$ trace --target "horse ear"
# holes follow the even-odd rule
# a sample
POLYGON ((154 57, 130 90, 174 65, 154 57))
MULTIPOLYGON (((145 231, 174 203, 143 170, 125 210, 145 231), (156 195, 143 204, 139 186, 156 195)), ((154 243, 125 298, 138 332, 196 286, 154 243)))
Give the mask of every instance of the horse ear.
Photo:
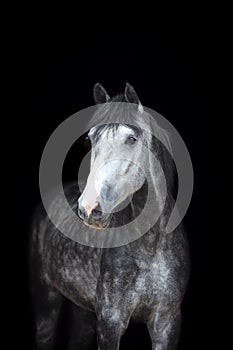
POLYGON ((103 86, 99 83, 96 83, 94 86, 93 91, 94 99, 96 104, 100 104, 108 102, 108 101, 110 98, 103 86))
POLYGON ((126 83, 125 91, 124 96, 126 101, 130 103, 138 104, 138 109, 140 113, 143 113, 143 107, 133 86, 132 86, 128 83, 126 83))

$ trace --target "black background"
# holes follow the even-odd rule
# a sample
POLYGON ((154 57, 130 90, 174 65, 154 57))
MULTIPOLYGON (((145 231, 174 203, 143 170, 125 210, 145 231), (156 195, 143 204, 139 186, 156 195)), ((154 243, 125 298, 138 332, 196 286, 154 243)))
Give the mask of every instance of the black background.
MULTIPOLYGON (((14 167, 12 187, 16 198, 16 209, 12 218, 17 227, 14 239, 15 263, 9 270, 14 277, 11 281, 13 285, 13 300, 10 296, 9 304, 13 305, 13 314, 8 323, 11 336, 9 342, 32 350, 34 333, 29 295, 27 249, 29 221, 34 208, 39 199, 38 172, 41 154, 47 140, 55 128, 64 120, 77 111, 94 104, 92 90, 94 84, 99 81, 111 95, 124 90, 126 80, 135 87, 142 104, 159 112, 174 125, 187 145, 193 164, 195 185, 192 201, 184 219, 190 244, 192 268, 191 278, 183 306, 183 325, 179 349, 211 349, 217 346, 217 338, 219 334, 219 312, 218 290, 221 279, 221 273, 216 255, 222 246, 218 236, 218 219, 219 211, 214 204, 218 189, 215 185, 215 158, 219 149, 216 143, 215 130, 216 97, 219 90, 219 42, 216 37, 215 25, 200 19, 180 24, 166 23, 153 29, 135 30, 130 27, 122 31, 113 31, 96 27, 89 35, 84 27, 65 31, 52 26, 49 30, 44 28, 43 21, 30 22, 16 38, 12 68, 15 73, 16 83, 14 87, 20 101, 17 114, 14 121, 14 167)), ((124 338, 124 349, 143 349, 149 343, 145 330, 131 326, 124 338)), ((72 178, 75 173, 72 168, 67 171, 67 179, 72 178)))

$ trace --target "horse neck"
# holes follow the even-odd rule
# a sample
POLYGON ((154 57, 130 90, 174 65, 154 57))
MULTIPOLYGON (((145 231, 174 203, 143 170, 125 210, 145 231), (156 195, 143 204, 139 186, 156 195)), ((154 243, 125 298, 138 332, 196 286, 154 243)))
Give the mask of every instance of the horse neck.
MULTIPOLYGON (((160 236, 166 233, 166 226, 174 206, 175 201, 171 192, 168 191, 167 194, 163 209, 157 221, 154 225, 143 237, 144 242, 147 247, 155 247, 160 236)), ((125 223, 133 221, 140 214, 143 209, 147 199, 147 195, 148 187, 146 182, 141 189, 134 194, 131 204, 126 207, 121 213, 119 213, 125 223)))

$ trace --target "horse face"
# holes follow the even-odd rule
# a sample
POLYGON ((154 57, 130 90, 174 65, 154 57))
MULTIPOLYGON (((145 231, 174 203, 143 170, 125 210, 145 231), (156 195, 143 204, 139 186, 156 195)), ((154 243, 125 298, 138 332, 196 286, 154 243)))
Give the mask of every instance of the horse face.
POLYGON ((102 228, 107 227, 111 219, 111 214, 119 208, 121 204, 142 186, 145 181, 145 175, 143 170, 145 167, 146 157, 143 151, 142 140, 140 132, 135 127, 131 127, 126 125, 121 124, 114 127, 105 126, 99 133, 98 127, 91 128, 89 135, 92 145, 91 169, 84 192, 79 199, 79 216, 83 219, 85 224, 97 228, 102 228))

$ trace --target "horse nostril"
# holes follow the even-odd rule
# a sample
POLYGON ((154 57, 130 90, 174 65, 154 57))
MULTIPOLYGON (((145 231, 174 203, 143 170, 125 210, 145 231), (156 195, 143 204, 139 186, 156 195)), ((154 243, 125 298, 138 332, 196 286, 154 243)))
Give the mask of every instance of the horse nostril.
POLYGON ((91 217, 96 220, 98 220, 102 218, 103 214, 101 208, 101 207, 98 203, 97 207, 94 208, 91 213, 91 217))
POLYGON ((87 219, 89 217, 93 219, 95 220, 99 220, 103 217, 103 213, 99 204, 91 211, 91 212, 90 216, 87 215, 85 208, 79 205, 77 209, 78 215, 82 220, 87 219))
POLYGON ((81 219, 84 219, 85 217, 85 212, 84 208, 80 207, 82 208, 78 207, 78 214, 81 219))

